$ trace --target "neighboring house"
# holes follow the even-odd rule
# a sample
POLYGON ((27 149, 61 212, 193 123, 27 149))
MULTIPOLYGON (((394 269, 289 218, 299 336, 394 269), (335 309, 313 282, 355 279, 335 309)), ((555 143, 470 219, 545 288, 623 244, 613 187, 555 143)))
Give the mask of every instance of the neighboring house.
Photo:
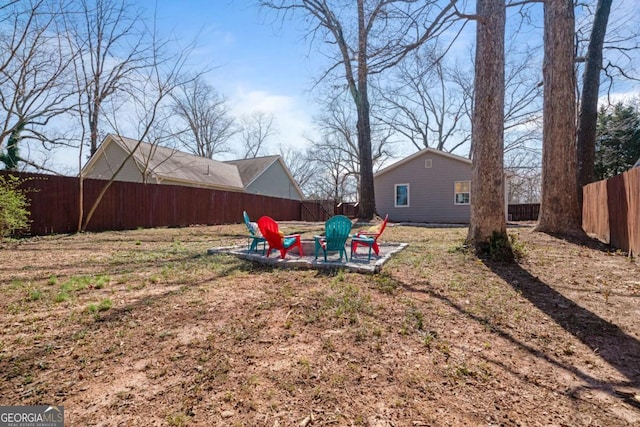
POLYGON ((280 156, 273 156, 228 162, 217 161, 171 149, 142 142, 138 145, 136 140, 109 134, 82 169, 83 177, 98 179, 111 179, 116 171, 131 152, 134 152, 114 179, 118 181, 188 186, 250 193, 299 200, 303 200, 303 194, 280 156))
POLYGON ((640 167, 640 158, 638 158, 638 159, 632 167, 632 168, 639 167, 640 167))
POLYGON ((301 200, 305 197, 281 156, 277 155, 248 159, 225 161, 225 163, 237 167, 240 174, 245 191, 249 193, 273 196, 289 199, 301 200))
MULTIPOLYGON (((442 151, 426 148, 403 159, 381 170, 374 175, 375 196, 377 212, 382 216, 388 214, 391 221, 399 221, 429 223, 461 223, 468 224, 470 220, 471 182, 471 160, 442 151)), ((507 193, 505 184, 505 207, 507 193)))

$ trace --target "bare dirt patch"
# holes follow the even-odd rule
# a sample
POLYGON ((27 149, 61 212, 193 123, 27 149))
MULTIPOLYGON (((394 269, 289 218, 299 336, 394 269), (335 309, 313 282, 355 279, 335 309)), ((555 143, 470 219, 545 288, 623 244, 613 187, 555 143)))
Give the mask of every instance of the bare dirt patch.
MULTIPOLYGON (((0 403, 4 405, 64 404, 68 426, 290 426, 307 425, 422 426, 640 426, 640 267, 636 261, 598 245, 584 246, 521 228, 511 229, 528 254, 519 263, 508 265, 480 260, 459 250, 467 229, 435 229, 401 226, 389 227, 381 240, 410 243, 407 248, 392 258, 378 275, 273 268, 225 255, 207 255, 208 248, 245 243, 243 225, 129 231, 27 239, 2 246, 0 274, 0 403)), ((322 228, 321 224, 289 223, 286 231, 311 236, 322 228)))

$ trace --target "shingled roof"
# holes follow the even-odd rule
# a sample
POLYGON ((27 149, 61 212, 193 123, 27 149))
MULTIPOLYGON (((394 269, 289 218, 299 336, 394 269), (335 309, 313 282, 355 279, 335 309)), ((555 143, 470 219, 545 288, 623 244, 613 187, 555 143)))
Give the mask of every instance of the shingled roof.
POLYGON ((237 167, 244 186, 250 185, 258 176, 281 157, 277 155, 267 156, 248 159, 244 159, 225 161, 226 164, 233 165, 237 167))
POLYGON ((182 181, 186 183, 198 183, 206 186, 227 188, 241 190, 245 187, 238 168, 231 164, 186 153, 173 149, 141 142, 136 150, 133 151, 139 142, 125 137, 113 136, 113 140, 123 146, 129 152, 133 152, 133 158, 142 170, 149 170, 154 177, 159 180, 168 179, 175 181, 182 181))
MULTIPOLYGON (((102 179, 109 179, 120 165, 127 158, 127 167, 118 174, 118 180, 140 182, 141 175, 146 175, 145 182, 150 182, 211 188, 232 191, 249 192, 257 194, 264 194, 264 185, 259 185, 256 190, 250 187, 275 165, 287 175, 291 183, 286 189, 294 187, 302 199, 304 196, 281 156, 276 155, 247 159, 221 161, 205 158, 170 148, 147 143, 109 133, 95 153, 83 168, 83 174, 87 177, 102 179)), ((284 197, 277 187, 272 195, 276 197, 284 197)), ((270 177, 272 185, 283 185, 274 180, 270 177)))

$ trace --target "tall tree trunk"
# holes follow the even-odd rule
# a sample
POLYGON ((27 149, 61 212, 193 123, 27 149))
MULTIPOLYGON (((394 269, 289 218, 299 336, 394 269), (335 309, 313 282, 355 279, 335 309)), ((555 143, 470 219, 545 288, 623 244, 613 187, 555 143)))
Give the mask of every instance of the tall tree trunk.
POLYGON ((578 183, 577 192, 580 205, 582 205, 582 187, 594 181, 595 148, 598 100, 600 77, 603 60, 603 47, 611 6, 612 0, 598 0, 592 29, 586 56, 582 92, 578 122, 577 145, 577 179, 578 183))
POLYGON ((90 135, 89 148, 89 155, 92 156, 96 153, 99 143, 98 139, 99 135, 99 123, 100 105, 96 102, 91 103, 90 100, 89 113, 89 131, 90 135))
POLYGON ((360 170, 359 191, 360 195, 359 214, 359 219, 368 220, 372 219, 375 212, 375 199, 373 175, 370 118, 370 111, 365 80, 365 82, 359 82, 359 103, 357 107, 357 126, 360 170))
POLYGON ((475 97, 472 124, 472 148, 471 215, 467 241, 475 245, 477 250, 485 250, 488 244, 495 235, 506 237, 505 203, 503 160, 504 154, 504 99, 505 87, 504 74, 505 0, 477 0, 477 40, 475 66, 475 97))
POLYGON ((357 64, 357 95, 355 98, 357 109, 357 125, 360 171, 359 195, 360 195, 358 218, 365 220, 371 220, 375 212, 375 198, 373 174, 370 114, 370 108, 368 98, 368 78, 369 72, 367 58, 367 42, 368 34, 365 22, 364 1, 358 0, 358 30, 359 40, 357 64))
POLYGON ((547 0, 544 4, 544 55, 543 78, 544 83, 543 126, 542 193, 539 220, 536 230, 554 234, 569 235, 582 233, 577 195, 576 152, 576 107, 574 57, 574 17, 573 0, 547 0))

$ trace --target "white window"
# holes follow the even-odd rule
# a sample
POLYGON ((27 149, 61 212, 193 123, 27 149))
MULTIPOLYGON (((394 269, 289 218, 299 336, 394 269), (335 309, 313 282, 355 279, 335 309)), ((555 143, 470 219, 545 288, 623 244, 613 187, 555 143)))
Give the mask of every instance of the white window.
POLYGON ((395 207, 409 207, 409 184, 395 184, 395 207))
POLYGON ((454 204, 459 205, 466 205, 470 204, 470 181, 456 181, 454 184, 454 204))

